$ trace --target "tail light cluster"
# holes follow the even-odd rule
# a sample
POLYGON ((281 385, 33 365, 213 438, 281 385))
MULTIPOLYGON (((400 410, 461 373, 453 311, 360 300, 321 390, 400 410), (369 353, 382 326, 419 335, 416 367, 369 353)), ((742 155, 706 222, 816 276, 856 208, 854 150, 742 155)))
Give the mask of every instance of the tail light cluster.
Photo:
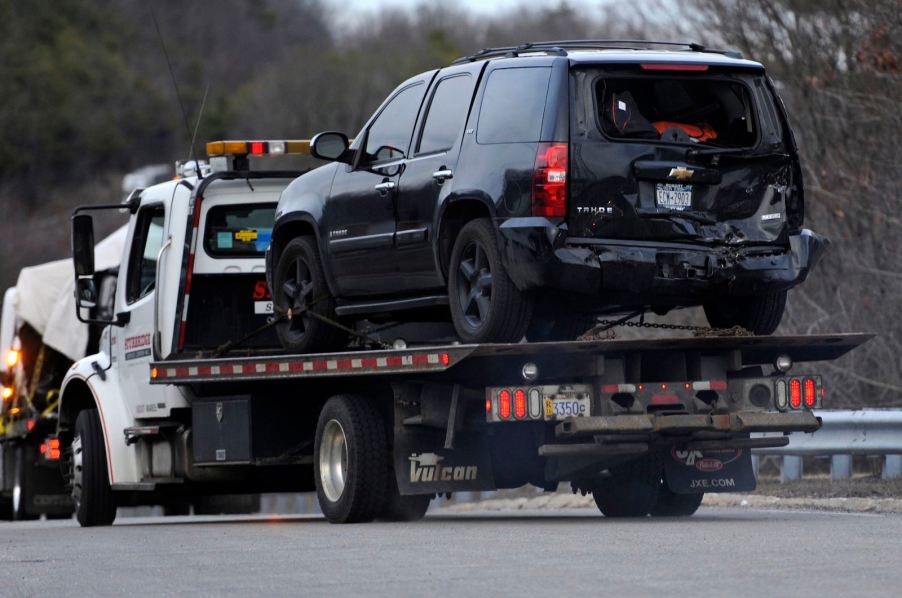
POLYGON ((539 143, 537 152, 533 177, 532 202, 532 212, 534 216, 553 217, 566 217, 567 184, 568 176, 568 143, 539 143))
POLYGON ((707 401, 716 401, 718 397, 718 391, 725 391, 729 387, 726 380, 708 380, 706 381, 652 382, 647 383, 605 384, 601 387, 602 394, 624 408, 629 408, 636 401, 645 406, 660 409, 669 406, 679 406, 697 397, 707 401))
POLYGON ((60 442, 58 438, 50 437, 45 440, 40 446, 40 452, 43 457, 48 460, 59 460, 61 455, 60 442))
POLYGON ((775 380, 775 402, 778 409, 783 410, 792 409, 792 410, 817 408, 821 406, 821 400, 825 394, 825 390, 822 384, 820 376, 808 376, 806 377, 783 378, 775 380))
POLYGON ((592 395, 590 385, 554 385, 501 387, 487 388, 485 406, 487 422, 528 421, 555 419, 568 416, 588 415, 592 395))

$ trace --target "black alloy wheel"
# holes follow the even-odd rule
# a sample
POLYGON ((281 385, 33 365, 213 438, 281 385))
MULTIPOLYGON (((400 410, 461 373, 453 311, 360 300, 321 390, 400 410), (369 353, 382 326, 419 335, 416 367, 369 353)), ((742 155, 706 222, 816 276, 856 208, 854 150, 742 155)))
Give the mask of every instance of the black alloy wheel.
POLYGON ((493 277, 492 272, 485 249, 478 240, 474 240, 464 248, 459 266, 460 280, 457 291, 464 319, 468 325, 475 329, 479 328, 487 320, 491 307, 493 277))

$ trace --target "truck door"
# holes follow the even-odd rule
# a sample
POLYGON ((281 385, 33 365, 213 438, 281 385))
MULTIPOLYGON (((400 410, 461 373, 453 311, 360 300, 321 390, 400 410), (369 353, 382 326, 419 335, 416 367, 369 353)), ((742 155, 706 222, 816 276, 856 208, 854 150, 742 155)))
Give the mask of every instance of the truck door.
POLYGON ((149 381, 149 363, 152 359, 152 342, 154 331, 154 319, 157 261, 164 240, 165 220, 165 211, 161 203, 142 207, 136 216, 126 264, 127 270, 124 276, 120 275, 117 302, 120 314, 126 314, 127 322, 124 326, 112 330, 112 357, 119 367, 113 369, 119 373, 122 396, 129 407, 133 416, 139 418, 163 415, 166 409, 165 386, 150 386, 149 381))
POLYGON ((453 185, 454 172, 479 70, 482 66, 466 65, 443 70, 437 83, 433 86, 425 108, 422 112, 412 145, 412 156, 407 161, 399 182, 398 217, 395 253, 398 263, 403 263, 406 276, 399 282, 406 291, 424 290, 443 286, 435 259, 433 249, 437 232, 433 228, 435 213, 440 201, 449 194, 453 185))

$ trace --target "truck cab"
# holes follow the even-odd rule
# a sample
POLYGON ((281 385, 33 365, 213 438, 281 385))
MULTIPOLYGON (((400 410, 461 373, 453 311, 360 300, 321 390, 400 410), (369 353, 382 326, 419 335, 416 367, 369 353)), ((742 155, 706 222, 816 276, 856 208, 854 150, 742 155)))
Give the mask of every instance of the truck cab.
MULTIPOLYGON (((79 478, 80 452, 90 440, 79 438, 78 418, 88 410, 104 442, 107 485, 120 492, 119 503, 128 504, 128 491, 151 486, 181 485, 182 480, 174 473, 176 459, 185 456, 153 449, 154 443, 137 442, 137 438, 161 436, 166 438, 155 445, 168 447, 177 426, 159 426, 156 422, 190 417, 191 391, 183 386, 149 386, 149 365, 152 360, 213 350, 229 339, 236 339, 266 323, 272 309, 265 283, 264 253, 268 243, 279 193, 298 172, 238 172, 231 170, 211 172, 202 165, 202 172, 133 191, 122 204, 79 208, 73 217, 76 246, 90 247, 93 229, 91 212, 99 209, 116 210, 128 213, 128 229, 111 318, 103 321, 86 315, 97 300, 97 290, 92 278, 92 255, 82 255, 83 264, 76 263, 79 319, 103 326, 98 352, 74 363, 62 384, 59 431, 73 484, 76 503, 89 482, 79 478)), ((263 333, 241 346, 246 353, 277 346, 274 335, 263 333)))

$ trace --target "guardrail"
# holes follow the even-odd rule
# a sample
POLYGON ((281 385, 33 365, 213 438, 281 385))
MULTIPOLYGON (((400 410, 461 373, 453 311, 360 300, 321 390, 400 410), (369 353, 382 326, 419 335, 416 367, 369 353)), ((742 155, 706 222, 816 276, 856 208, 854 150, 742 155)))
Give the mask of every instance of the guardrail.
MULTIPOLYGON (((780 481, 798 480, 802 476, 802 456, 831 456, 831 476, 833 480, 848 479, 852 474, 852 455, 884 455, 883 479, 902 478, 902 409, 866 409, 862 410, 816 410, 816 415, 822 419, 823 427, 813 434, 790 434, 790 443, 783 447, 753 450, 753 461, 757 472, 758 456, 767 455, 783 456, 780 481)), ((759 434, 758 436, 772 436, 775 434, 759 434)))

